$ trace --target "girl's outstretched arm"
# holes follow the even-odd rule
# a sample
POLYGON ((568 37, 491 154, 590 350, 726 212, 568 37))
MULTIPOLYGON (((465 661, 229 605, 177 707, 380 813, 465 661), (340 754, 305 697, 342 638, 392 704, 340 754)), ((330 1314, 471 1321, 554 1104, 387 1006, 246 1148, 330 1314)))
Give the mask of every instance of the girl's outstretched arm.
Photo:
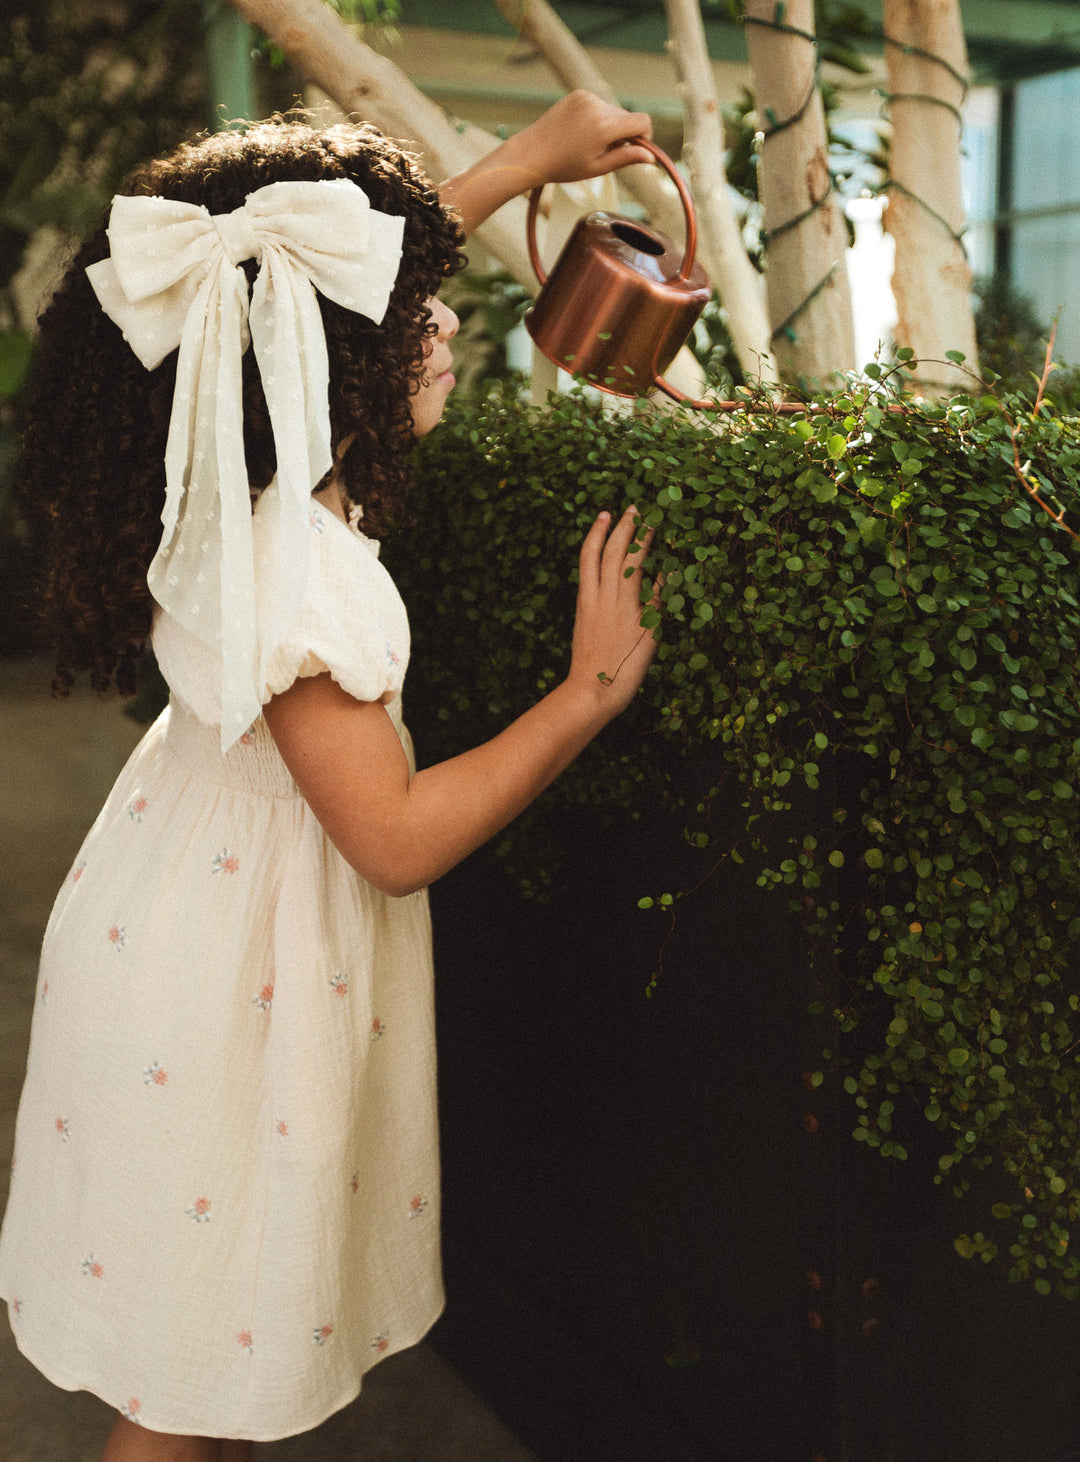
POLYGON ((650 163, 653 157, 642 148, 624 144, 636 136, 651 136, 651 119, 646 112, 630 113, 583 90, 567 94, 538 119, 462 173, 439 186, 440 200, 459 210, 467 235, 502 205, 519 194, 546 182, 568 182, 598 176, 631 163, 650 163))
POLYGON ((580 558, 581 579, 568 678, 490 741, 410 777, 405 755, 382 704, 357 702, 325 675, 301 679, 265 707, 265 717, 279 749, 302 794, 342 856, 368 881, 389 895, 402 896, 431 883, 510 822, 572 761, 594 735, 632 700, 656 649, 652 633, 639 626, 643 549, 632 552, 636 510, 631 507, 608 534, 609 514, 601 514, 584 540, 580 558))

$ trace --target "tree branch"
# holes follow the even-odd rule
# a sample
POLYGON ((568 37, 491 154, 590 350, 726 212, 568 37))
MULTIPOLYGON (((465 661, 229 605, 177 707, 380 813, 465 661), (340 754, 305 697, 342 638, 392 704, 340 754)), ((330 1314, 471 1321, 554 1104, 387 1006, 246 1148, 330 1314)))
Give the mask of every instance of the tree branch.
MULTIPOLYGON (((370 121, 393 138, 416 144, 422 150, 427 168, 439 181, 465 170, 499 143, 482 129, 467 126, 460 132, 393 62, 377 53, 356 36, 323 0, 231 0, 240 13, 269 37, 304 77, 322 89, 348 115, 370 121)), ((477 230, 477 236, 518 282, 534 293, 537 287, 525 244, 525 203, 520 199, 499 210, 477 230)))

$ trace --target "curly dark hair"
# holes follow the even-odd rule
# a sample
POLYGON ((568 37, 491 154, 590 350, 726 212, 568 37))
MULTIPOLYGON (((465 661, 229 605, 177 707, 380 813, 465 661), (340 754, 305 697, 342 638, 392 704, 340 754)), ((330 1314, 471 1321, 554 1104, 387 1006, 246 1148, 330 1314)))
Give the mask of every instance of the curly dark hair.
MULTIPOLYGON (((65 694, 77 671, 89 670, 94 688, 134 692, 137 664, 150 633, 153 603, 145 578, 160 537, 165 488, 164 454, 175 378, 176 351, 152 372, 145 369, 100 306, 84 270, 109 252, 104 226, 79 250, 42 318, 39 349, 28 391, 17 492, 44 550, 45 569, 40 592, 41 637, 58 652, 54 690, 65 694)), ((213 213, 230 212, 262 185, 283 180, 351 179, 362 187, 376 209, 405 218, 402 262, 384 320, 378 326, 319 295, 329 354, 331 444, 347 497, 364 508, 365 526, 377 529, 401 509, 409 483, 408 451, 414 441, 409 404, 422 376, 425 343, 436 331, 425 302, 463 263, 461 222, 440 204, 436 190, 413 158, 371 126, 342 124, 320 131, 293 118, 281 118, 196 139, 165 158, 137 168, 120 187, 120 193, 163 196, 205 206, 213 213)), ((253 499, 268 485, 276 469, 269 418, 252 351, 246 352, 243 367, 244 444, 253 499)), ((257 267, 250 260, 244 267, 252 281, 257 267)))

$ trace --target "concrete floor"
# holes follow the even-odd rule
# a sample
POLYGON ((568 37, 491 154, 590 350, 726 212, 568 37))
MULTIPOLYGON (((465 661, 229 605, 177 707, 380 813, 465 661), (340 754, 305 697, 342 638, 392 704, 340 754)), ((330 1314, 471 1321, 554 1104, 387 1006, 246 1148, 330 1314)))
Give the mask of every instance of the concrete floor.
MULTIPOLYGON (((23 1077, 40 942, 54 896, 115 776, 142 732, 113 701, 104 703, 84 688, 64 702, 51 699, 49 665, 39 661, 0 661, 0 1143, 0 1207, 5 1200, 16 1110, 23 1077)), ((259 1462, 536 1462, 429 1347, 422 1345, 387 1359, 366 1377, 362 1396, 315 1431, 254 1449, 259 1462)), ((0 1460, 8 1462, 96 1462, 114 1415, 102 1401, 86 1392, 69 1393, 53 1387, 18 1352, 0 1310, 0 1460)))

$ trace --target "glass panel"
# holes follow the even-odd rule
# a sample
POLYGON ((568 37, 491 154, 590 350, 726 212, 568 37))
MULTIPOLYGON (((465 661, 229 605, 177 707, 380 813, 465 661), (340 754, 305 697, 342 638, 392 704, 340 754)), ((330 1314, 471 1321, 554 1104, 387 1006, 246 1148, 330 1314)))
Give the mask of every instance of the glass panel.
POLYGON ((1060 311, 1055 349, 1055 358, 1064 363, 1080 363, 1080 210, 1075 214, 1016 223, 1013 230, 1012 263, 1013 281, 1019 290, 1031 298, 1042 321, 1048 328, 1055 315, 1060 311))
POLYGON ((1080 69, 1072 69, 1020 83, 1016 88, 1015 137, 1013 164, 1013 208, 1017 210, 1042 207, 1062 202, 1080 201, 1080 170, 1076 165, 1076 117, 1080 108, 1080 69))
POLYGON ((971 91, 963 109, 964 124, 961 159, 963 197, 969 221, 973 224, 992 217, 997 207, 998 131, 999 95, 995 88, 981 87, 971 91))

